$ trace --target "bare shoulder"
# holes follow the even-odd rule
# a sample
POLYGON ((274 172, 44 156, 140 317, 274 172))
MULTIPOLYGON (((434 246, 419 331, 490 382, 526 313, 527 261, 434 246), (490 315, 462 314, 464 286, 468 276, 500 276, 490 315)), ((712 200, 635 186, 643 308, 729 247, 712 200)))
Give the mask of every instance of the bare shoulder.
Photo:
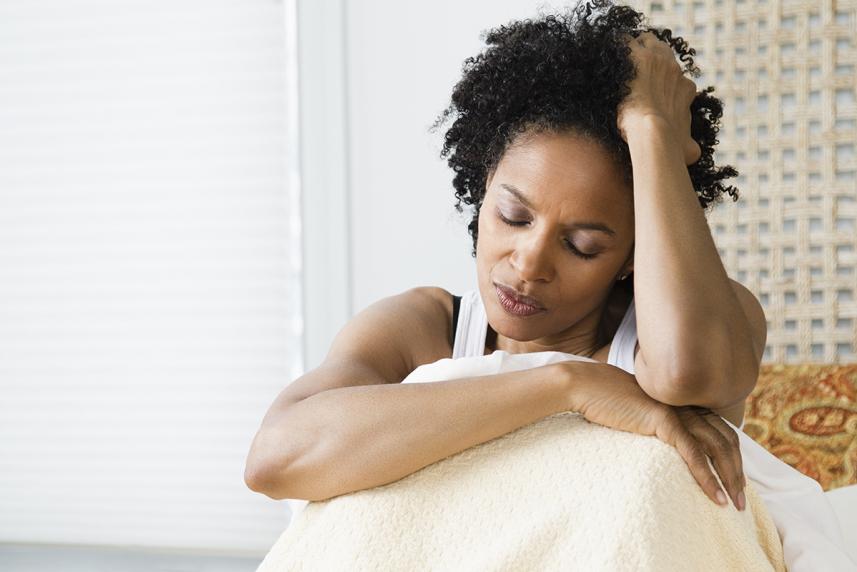
POLYGON ((432 286, 418 286, 375 302, 358 314, 349 330, 348 335, 336 340, 331 348, 329 359, 335 361, 340 357, 355 358, 355 349, 359 349, 362 360, 371 362, 376 370, 381 371, 388 382, 399 382, 418 366, 451 356, 451 349, 448 339, 451 327, 452 295, 444 289, 432 286))
POLYGON ((437 305, 436 309, 441 307, 449 311, 450 317, 452 309, 452 294, 444 288, 433 286, 421 286, 412 288, 406 292, 424 299, 425 300, 430 300, 437 305))
POLYGON ((451 357, 452 353, 452 347, 450 340, 452 333, 452 317, 453 309, 452 294, 444 288, 432 286, 422 286, 413 288, 406 292, 414 301, 415 319, 421 323, 421 331, 418 335, 420 343, 413 345, 414 351, 414 369, 420 365, 431 363, 440 359, 451 357))
POLYGON ((399 383, 420 365, 452 356, 448 338, 450 334, 452 303, 450 294, 441 288, 429 287, 417 287, 379 300, 363 309, 347 322, 335 337, 322 364, 306 373, 286 386, 275 399, 263 421, 263 425, 296 403, 323 391, 361 385, 399 383))

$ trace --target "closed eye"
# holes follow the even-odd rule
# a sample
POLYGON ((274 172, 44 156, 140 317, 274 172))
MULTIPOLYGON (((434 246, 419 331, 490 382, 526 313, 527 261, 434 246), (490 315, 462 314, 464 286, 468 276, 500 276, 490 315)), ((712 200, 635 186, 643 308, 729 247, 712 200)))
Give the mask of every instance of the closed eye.
MULTIPOLYGON (((563 240, 571 252, 575 255, 581 258, 588 260, 592 259, 598 256, 597 254, 590 254, 584 253, 577 249, 571 242, 567 240, 563 240)), ((502 221, 506 224, 513 227, 520 227, 528 224, 528 221, 512 221, 503 216, 501 212, 497 210, 497 214, 502 221)))

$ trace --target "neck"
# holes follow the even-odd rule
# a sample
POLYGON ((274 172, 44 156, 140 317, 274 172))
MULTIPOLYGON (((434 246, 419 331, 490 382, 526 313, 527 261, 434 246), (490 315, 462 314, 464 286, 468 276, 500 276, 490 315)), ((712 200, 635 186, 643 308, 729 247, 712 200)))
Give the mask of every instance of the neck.
POLYGON ((489 330, 486 343, 489 353, 498 350, 514 354, 523 353, 531 353, 547 351, 554 351, 587 357, 594 355, 601 347, 593 331, 572 339, 565 340, 560 344, 543 344, 539 340, 525 341, 520 341, 500 335, 489 326, 489 330))

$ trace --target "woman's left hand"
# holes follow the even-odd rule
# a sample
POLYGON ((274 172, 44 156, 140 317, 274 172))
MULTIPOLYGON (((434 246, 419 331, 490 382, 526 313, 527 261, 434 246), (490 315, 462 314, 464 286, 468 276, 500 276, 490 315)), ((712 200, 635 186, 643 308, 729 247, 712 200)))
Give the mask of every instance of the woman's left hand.
POLYGON ((619 106, 617 124, 623 138, 627 143, 629 133, 638 128, 640 119, 654 118, 663 122, 683 151, 685 162, 689 166, 701 157, 701 147, 690 135, 691 118, 690 105, 697 93, 696 85, 693 80, 685 76, 673 50, 666 42, 660 40, 651 32, 643 32, 636 38, 629 38, 631 57, 636 69, 636 74, 629 84, 631 91, 619 106))
POLYGON ((717 414, 706 408, 694 406, 671 406, 657 401, 642 390, 635 376, 616 366, 600 362, 590 363, 572 361, 558 363, 557 367, 570 373, 570 385, 573 389, 569 398, 569 410, 581 413, 587 421, 627 432, 653 436, 676 448, 701 488, 712 501, 717 502, 717 493, 722 490, 714 474, 718 474, 727 495, 732 498, 734 505, 742 510, 744 501, 742 493, 746 483, 744 475, 738 435, 717 414), (709 456, 714 469, 709 464, 709 456))
MULTIPOLYGON (((743 511, 746 506, 746 498, 744 493, 746 482, 738 434, 716 413, 705 407, 689 405, 687 406, 668 406, 678 423, 664 424, 657 437, 677 448, 683 457, 700 459, 698 463, 689 466, 693 472, 701 465, 705 458, 709 457, 735 507, 743 511), (692 434, 692 440, 682 438, 682 434, 692 434)), ((709 478, 711 473, 704 471, 703 476, 709 478)))

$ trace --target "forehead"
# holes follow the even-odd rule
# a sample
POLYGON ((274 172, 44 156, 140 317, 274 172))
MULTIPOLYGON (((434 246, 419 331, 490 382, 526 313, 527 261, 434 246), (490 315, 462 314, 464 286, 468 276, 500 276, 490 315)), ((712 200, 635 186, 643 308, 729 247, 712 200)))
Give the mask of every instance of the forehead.
POLYGON ((520 190, 532 203, 531 208, 568 211, 572 215, 586 214, 614 220, 633 213, 633 198, 632 191, 623 180, 622 173, 614 158, 599 144, 590 139, 575 134, 537 133, 523 136, 507 149, 494 171, 490 186, 497 197, 514 202, 518 202, 504 185, 510 185, 520 190))

